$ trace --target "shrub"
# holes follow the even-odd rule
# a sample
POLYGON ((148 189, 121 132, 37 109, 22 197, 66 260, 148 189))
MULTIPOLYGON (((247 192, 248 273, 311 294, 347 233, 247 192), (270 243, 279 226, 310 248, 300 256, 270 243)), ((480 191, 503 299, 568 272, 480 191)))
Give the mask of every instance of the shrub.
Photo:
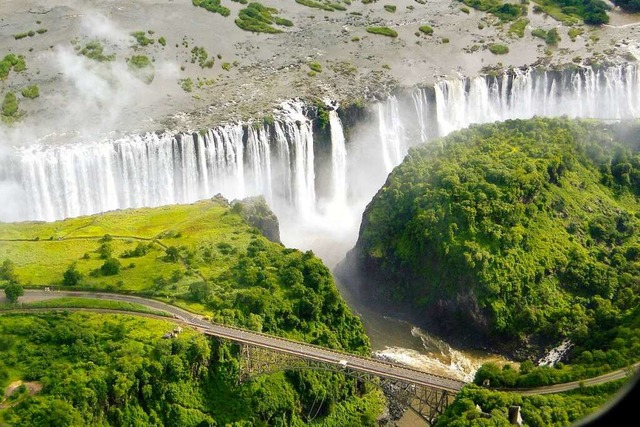
POLYGON ((425 25, 419 27, 419 31, 427 35, 432 35, 433 33, 433 28, 427 25, 425 25))
POLYGON ((12 92, 8 92, 5 96, 2 105, 2 115, 8 117, 13 117, 17 116, 19 107, 19 103, 16 95, 12 92))
POLYGON ((166 46, 166 41, 165 37, 161 37, 158 39, 158 43, 163 46, 166 46))
POLYGON ((396 8, 397 9, 395 5, 385 5, 383 6, 386 11, 389 12, 393 13, 396 12, 396 8))
POLYGON ((386 27, 378 27, 372 26, 366 28, 366 31, 373 34, 377 34, 395 38, 396 37, 398 36, 397 32, 394 30, 390 28, 386 27))
POLYGON ((114 258, 108 258, 103 264, 100 268, 101 274, 105 276, 110 276, 118 274, 120 272, 121 266, 120 262, 114 258))
POLYGON ((269 33, 273 34, 282 32, 283 31, 272 26, 272 24, 289 27, 294 25, 292 21, 286 19, 274 16, 279 11, 274 8, 266 7, 259 3, 250 3, 247 8, 240 10, 238 17, 235 21, 237 26, 246 31, 269 33))
POLYGON ((33 99, 39 97, 39 89, 38 85, 32 85, 22 89, 21 93, 23 97, 33 99))
POLYGON ((507 46, 500 44, 492 44, 488 46, 490 53, 497 54, 505 54, 509 52, 509 48, 507 46))
POLYGON ((143 46, 147 46, 147 45, 155 43, 155 40, 147 37, 145 32, 143 31, 137 31, 135 32, 129 33, 135 38, 138 45, 143 46))
POLYGON ((221 0, 192 0, 192 3, 194 6, 201 7, 211 12, 220 14, 225 17, 230 16, 230 11, 228 8, 221 6, 221 0))
POLYGON ((557 29, 554 28, 546 33, 545 40, 546 43, 550 45, 557 45, 557 44, 561 39, 557 29))
POLYGON ((531 31, 532 36, 537 37, 542 39, 546 39, 547 35, 547 32, 544 30, 540 28, 537 28, 531 31))
POLYGON ((322 67, 320 63, 315 61, 313 62, 308 63, 309 68, 313 71, 317 73, 323 72, 322 71, 322 67))
POLYGON ((19 40, 24 38, 28 36, 28 34, 26 33, 18 33, 20 34, 15 34, 14 37, 15 40, 19 40))
POLYGON ((220 66, 226 71, 230 71, 231 67, 231 63, 225 62, 220 66))
POLYGON ((133 55, 127 63, 130 71, 138 78, 147 84, 149 84, 153 81, 155 72, 151 61, 147 56, 143 55, 133 55))
POLYGON ((191 78, 188 78, 180 80, 180 85, 182 89, 186 92, 192 92, 193 88, 193 82, 191 78))
POLYGON ((77 269, 75 263, 72 263, 63 274, 63 284, 67 286, 74 286, 81 282, 83 276, 77 269))

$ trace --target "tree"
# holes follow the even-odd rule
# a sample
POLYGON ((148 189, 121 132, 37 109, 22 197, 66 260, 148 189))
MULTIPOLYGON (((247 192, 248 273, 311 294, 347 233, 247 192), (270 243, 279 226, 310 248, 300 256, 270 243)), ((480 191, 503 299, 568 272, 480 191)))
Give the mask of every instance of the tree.
POLYGON ((117 259, 113 258, 108 258, 103 264, 100 268, 100 271, 103 275, 108 276, 115 275, 119 273, 121 266, 120 262, 117 259))
POLYGON ((176 262, 180 259, 180 254, 179 249, 174 246, 171 246, 166 249, 166 260, 170 262, 176 262))
POLYGON ((15 273, 15 265, 10 259, 5 259, 0 267, 0 280, 13 281, 17 281, 17 277, 15 273))
POLYGON ((4 290, 7 300, 11 303, 16 303, 18 300, 18 298, 24 295, 24 290, 22 285, 14 281, 12 281, 6 286, 4 290))
POLYGON ((63 284, 67 286, 74 286, 78 284, 82 279, 82 274, 77 269, 75 263, 72 263, 63 274, 63 284))

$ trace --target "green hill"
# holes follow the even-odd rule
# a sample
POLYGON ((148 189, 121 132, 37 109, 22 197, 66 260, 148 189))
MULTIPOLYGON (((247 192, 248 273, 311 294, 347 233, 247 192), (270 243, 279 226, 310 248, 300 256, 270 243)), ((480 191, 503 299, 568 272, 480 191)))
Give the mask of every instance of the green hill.
MULTIPOLYGON (((638 196, 640 192, 640 127, 634 123, 605 125, 593 122, 540 118, 474 126, 410 151, 402 164, 395 169, 365 211, 358 242, 338 271, 360 276, 362 291, 384 301, 394 301, 398 310, 410 309, 415 320, 443 334, 478 345, 488 345, 521 358, 539 356, 543 347, 555 345, 565 338, 573 340, 575 355, 584 350, 616 350, 617 358, 633 361, 640 357, 640 343, 636 337, 640 288, 640 242, 638 236, 638 196)), ((625 365, 619 359, 610 365, 625 365)))
MULTIPOLYGON (((189 332, 171 341, 161 337, 175 326, 167 322, 117 315, 80 313, 14 314, 6 303, 0 312, 0 397, 6 392, 4 406, 0 406, 0 425, 58 425, 62 426, 109 425, 200 426, 317 425, 322 426, 373 425, 385 402, 382 393, 342 374, 310 370, 279 372, 240 384, 238 374, 240 348, 226 341, 215 340, 189 332), (31 384, 23 390, 10 387, 20 382, 31 384), (42 389, 30 396, 33 385, 42 389)), ((365 355, 370 353, 370 343, 359 318, 354 315, 338 293, 329 270, 312 252, 300 252, 269 240, 246 221, 266 227, 273 238, 278 238, 272 214, 254 203, 229 205, 225 200, 216 199, 185 205, 120 211, 50 223, 22 223, 0 224, 0 288, 14 282, 37 287, 101 290, 122 293, 134 293, 176 304, 211 317, 215 321, 365 355)), ((27 308, 50 307, 124 308, 135 311, 149 311, 135 305, 82 300, 57 299, 22 305, 27 308)))
MULTIPOLYGON (((316 344, 351 350, 368 355, 369 343, 359 319, 355 317, 337 291, 330 273, 321 261, 310 252, 304 253, 270 241, 244 219, 244 213, 251 207, 250 214, 255 223, 260 221, 254 203, 229 205, 225 200, 213 199, 192 204, 117 211, 49 223, 37 222, 0 224, 0 259, 9 264, 12 274, 19 283, 36 287, 52 286, 56 289, 89 289, 141 294, 164 300, 210 316, 215 321, 310 341, 316 344)), ((262 212, 262 217, 269 218, 272 213, 262 212)))
POLYGON ((297 425, 337 426, 352 425, 372 425, 383 401, 380 393, 369 391, 340 374, 309 372, 283 372, 260 376, 251 381, 238 382, 238 346, 210 338, 187 328, 172 339, 163 339, 163 335, 176 329, 173 322, 117 314, 67 313, 0 314, 0 426, 178 426, 183 427, 297 425))

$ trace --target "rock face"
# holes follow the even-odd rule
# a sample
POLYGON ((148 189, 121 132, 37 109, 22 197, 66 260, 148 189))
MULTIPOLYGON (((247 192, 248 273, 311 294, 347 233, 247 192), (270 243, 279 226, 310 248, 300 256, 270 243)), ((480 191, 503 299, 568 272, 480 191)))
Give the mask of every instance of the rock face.
POLYGON ((278 218, 271 210, 263 196, 256 196, 243 199, 240 201, 234 201, 232 204, 234 209, 239 210, 244 219, 252 226, 257 228, 268 239, 277 243, 281 243, 278 218))

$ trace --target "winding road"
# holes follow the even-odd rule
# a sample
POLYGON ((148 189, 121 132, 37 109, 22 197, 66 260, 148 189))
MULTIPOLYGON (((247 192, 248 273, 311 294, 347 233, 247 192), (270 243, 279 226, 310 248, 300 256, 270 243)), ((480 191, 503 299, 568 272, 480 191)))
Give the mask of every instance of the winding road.
MULTIPOLYGON (((305 343, 234 327, 213 324, 202 316, 160 301, 131 295, 78 291, 55 291, 25 290, 25 294, 20 301, 24 303, 69 297, 100 299, 136 303, 155 310, 163 311, 172 315, 173 319, 161 317, 161 319, 179 321, 195 328, 206 335, 229 339, 235 342, 248 344, 311 360, 330 364, 378 376, 418 385, 447 391, 456 394, 466 383, 461 381, 425 372, 383 361, 325 348, 305 343)), ((630 377, 637 374, 640 368, 640 361, 632 366, 605 374, 597 377, 584 380, 529 389, 507 389, 501 390, 527 395, 558 393, 578 388, 630 377)), ((117 312, 119 310, 76 309, 77 310, 117 312)), ((140 313, 122 311, 128 314, 138 314, 140 313)))

